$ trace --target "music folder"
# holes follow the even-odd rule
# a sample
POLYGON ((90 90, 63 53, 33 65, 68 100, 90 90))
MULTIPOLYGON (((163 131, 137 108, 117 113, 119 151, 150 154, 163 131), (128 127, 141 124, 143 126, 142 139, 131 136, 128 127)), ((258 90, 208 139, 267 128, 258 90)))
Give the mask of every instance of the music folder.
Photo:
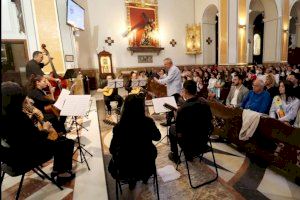
POLYGON ((67 69, 67 71, 66 71, 64 76, 63 79, 77 78, 79 69, 77 67, 76 69, 72 68, 73 69, 67 69))
POLYGON ((169 104, 177 109, 178 108, 176 103, 175 98, 176 97, 172 96, 170 97, 165 97, 152 99, 154 111, 156 113, 163 113, 170 112, 170 110, 164 107, 164 106, 165 103, 169 104))
POLYGON ((68 95, 62 108, 60 115, 63 116, 84 116, 87 112, 89 108, 90 103, 91 95, 68 95))

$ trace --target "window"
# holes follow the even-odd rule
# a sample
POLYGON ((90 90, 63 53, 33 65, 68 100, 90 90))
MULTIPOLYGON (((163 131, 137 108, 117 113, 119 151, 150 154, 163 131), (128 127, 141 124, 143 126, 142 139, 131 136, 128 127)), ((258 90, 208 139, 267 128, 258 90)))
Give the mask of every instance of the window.
POLYGON ((259 56, 261 53, 261 38, 259 34, 254 34, 254 41, 253 39, 254 43, 253 53, 255 56, 259 56))

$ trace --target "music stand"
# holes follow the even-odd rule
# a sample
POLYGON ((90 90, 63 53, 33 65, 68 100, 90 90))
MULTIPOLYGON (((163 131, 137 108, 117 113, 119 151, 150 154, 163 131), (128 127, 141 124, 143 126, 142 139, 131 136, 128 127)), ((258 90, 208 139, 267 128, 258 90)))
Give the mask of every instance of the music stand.
MULTIPOLYGON (((176 101, 174 96, 169 96, 171 97, 165 97, 152 99, 153 106, 154 108, 154 112, 158 114, 159 113, 166 113, 171 111, 163 106, 165 103, 169 104, 174 107, 177 108, 177 106, 176 101)), ((159 141, 155 144, 158 145, 160 143, 167 137, 168 140, 169 131, 169 127, 171 126, 167 126, 167 134, 159 141)))
POLYGON ((77 78, 79 69, 78 68, 76 69, 67 69, 67 72, 66 70, 65 74, 63 78, 66 79, 71 79, 72 81, 73 78, 77 78))
POLYGON ((77 141, 78 145, 76 149, 73 154, 74 155, 79 150, 80 160, 81 161, 73 159, 76 161, 80 163, 86 163, 88 170, 90 170, 90 169, 89 165, 85 156, 85 153, 87 153, 92 157, 94 156, 82 146, 84 146, 85 145, 81 144, 79 133, 78 125, 77 121, 77 117, 82 116, 84 116, 86 112, 88 109, 91 96, 89 95, 67 95, 66 99, 60 114, 62 116, 68 116, 72 117, 73 122, 71 123, 75 123, 76 130, 77 136, 77 141))

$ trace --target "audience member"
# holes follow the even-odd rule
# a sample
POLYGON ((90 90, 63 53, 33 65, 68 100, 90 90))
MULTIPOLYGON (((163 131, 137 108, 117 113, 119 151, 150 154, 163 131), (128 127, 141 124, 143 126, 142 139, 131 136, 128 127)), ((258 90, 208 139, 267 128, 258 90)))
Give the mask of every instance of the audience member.
POLYGON ((268 113, 271 100, 270 94, 266 91, 264 89, 264 84, 262 80, 260 79, 258 79, 253 82, 253 90, 250 91, 243 101, 241 107, 244 109, 249 109, 257 112, 264 113, 268 113))
POLYGON ((226 105, 230 107, 240 107, 244 98, 246 97, 249 91, 242 83, 243 83, 243 79, 242 75, 238 74, 240 75, 233 76, 235 77, 232 80, 232 85, 229 93, 226 100, 226 105))

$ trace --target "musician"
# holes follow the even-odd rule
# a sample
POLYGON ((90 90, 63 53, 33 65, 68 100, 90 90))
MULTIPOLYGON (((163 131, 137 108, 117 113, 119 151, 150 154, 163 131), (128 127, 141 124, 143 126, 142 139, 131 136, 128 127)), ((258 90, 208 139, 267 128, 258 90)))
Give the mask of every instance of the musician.
POLYGON ((130 79, 126 82, 125 86, 125 90, 129 93, 128 94, 132 91, 131 83, 132 85, 132 80, 136 80, 137 78, 137 73, 133 71, 131 73, 130 79))
POLYGON ((118 102, 117 107, 117 111, 118 115, 120 113, 123 102, 123 98, 118 94, 118 88, 110 88, 112 89, 107 88, 108 81, 113 79, 111 75, 107 75, 106 79, 101 85, 101 87, 96 91, 98 92, 102 92, 110 90, 113 90, 111 95, 110 96, 106 96, 104 92, 104 101, 108 111, 108 115, 111 115, 111 110, 112 108, 110 104, 111 101, 116 101, 118 102))
MULTIPOLYGON (((154 79, 155 81, 163 85, 166 84, 167 86, 167 95, 170 96, 174 96, 177 103, 178 101, 180 96, 180 92, 182 87, 182 83, 180 71, 173 63, 172 59, 170 58, 165 58, 164 61, 164 65, 167 70, 168 70, 168 76, 162 79, 157 79, 155 76, 154 79)), ((171 113, 167 113, 167 121, 163 123, 161 123, 161 125, 166 126, 170 124, 173 117, 172 112, 171 113)))
POLYGON ((26 164, 30 165, 36 162, 38 164, 48 158, 54 157, 53 171, 52 171, 51 175, 58 178, 56 179, 58 184, 62 185, 76 176, 72 171, 72 161, 74 142, 71 140, 65 138, 55 142, 47 139, 48 134, 51 128, 51 124, 48 122, 44 123, 41 131, 37 128, 34 125, 27 115, 23 111, 23 106, 26 102, 25 101, 26 94, 17 83, 9 82, 5 82, 1 84, 2 94, 2 109, 3 113, 1 123, 1 141, 6 143, 9 148, 9 154, 1 155, 1 159, 11 166, 14 167, 26 167, 26 164), (24 166, 19 166, 20 162, 24 164, 24 166))
POLYGON ((192 80, 187 80, 183 85, 182 96, 185 102, 178 110, 176 120, 176 124, 170 127, 169 135, 171 148, 171 151, 168 156, 170 160, 176 163, 180 161, 177 144, 179 144, 184 151, 186 159, 191 161, 195 155, 197 155, 201 152, 205 151, 207 147, 207 143, 209 134, 212 128, 212 115, 209 106, 205 103, 200 101, 196 96, 197 92, 197 88, 196 83, 192 80))
MULTIPOLYGON (((40 51, 34 51, 33 54, 33 59, 29 61, 28 62, 26 65, 26 76, 28 80, 30 80, 32 76, 36 76, 38 75, 43 76, 45 75, 43 71, 42 70, 43 67, 47 65, 50 61, 50 59, 47 63, 43 63, 43 53, 40 51)), ((60 79, 56 79, 51 77, 46 76, 47 79, 49 80, 56 81, 60 81, 60 79)))
POLYGON ((34 102, 34 106, 42 112, 44 116, 46 121, 50 121, 53 125, 54 128, 59 132, 66 133, 66 130, 64 124, 66 117, 59 117, 59 120, 56 113, 46 113, 49 112, 45 110, 45 107, 54 104, 55 102, 53 95, 53 89, 45 77, 39 75, 31 78, 28 90, 28 97, 32 99, 34 102), (47 86, 50 87, 51 94, 50 97, 46 95, 47 94, 43 91, 47 86))
POLYGON ((134 188, 137 180, 143 180, 144 183, 147 183, 148 178, 152 175, 155 169, 155 160, 157 156, 157 151, 155 146, 153 145, 152 140, 156 141, 160 140, 161 136, 159 129, 156 126, 153 120, 145 115, 145 100, 143 96, 139 95, 131 94, 125 100, 122 114, 119 122, 113 129, 113 136, 109 150, 113 157, 109 165, 108 169, 112 176, 112 177, 116 178, 117 174, 121 178, 126 178, 130 180, 129 185, 130 190, 134 188))

